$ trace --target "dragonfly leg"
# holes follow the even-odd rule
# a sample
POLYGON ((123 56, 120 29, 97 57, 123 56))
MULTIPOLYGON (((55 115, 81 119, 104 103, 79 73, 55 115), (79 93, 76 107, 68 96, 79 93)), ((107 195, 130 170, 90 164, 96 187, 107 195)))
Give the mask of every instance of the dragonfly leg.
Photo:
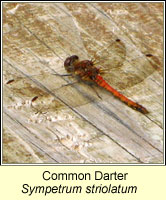
POLYGON ((74 82, 62 85, 60 88, 57 89, 59 89, 63 87, 64 87, 68 86, 73 85, 80 82, 81 81, 76 81, 74 82))
POLYGON ((53 73, 53 75, 62 76, 72 76, 72 74, 59 74, 53 73))
POLYGON ((98 94, 97 90, 96 90, 94 85, 90 85, 90 86, 96 94, 100 100, 101 99, 102 99, 100 95, 98 94))

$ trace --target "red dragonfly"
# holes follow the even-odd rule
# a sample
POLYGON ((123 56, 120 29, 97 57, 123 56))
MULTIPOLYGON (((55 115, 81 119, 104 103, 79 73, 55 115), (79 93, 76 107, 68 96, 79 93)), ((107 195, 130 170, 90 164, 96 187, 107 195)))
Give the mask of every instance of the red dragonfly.
MULTIPOLYGON (((64 66, 67 72, 72 74, 84 81, 93 82, 100 86, 104 88, 108 91, 112 93, 112 94, 130 107, 144 114, 148 114, 148 110, 146 108, 139 104, 129 99, 119 92, 112 87, 104 80, 102 76, 101 75, 105 72, 101 69, 96 67, 94 62, 91 60, 84 60, 80 61, 78 56, 76 55, 74 55, 67 58, 66 59, 64 63, 64 66)), ((147 54, 147 56, 152 56, 149 54, 147 54)))

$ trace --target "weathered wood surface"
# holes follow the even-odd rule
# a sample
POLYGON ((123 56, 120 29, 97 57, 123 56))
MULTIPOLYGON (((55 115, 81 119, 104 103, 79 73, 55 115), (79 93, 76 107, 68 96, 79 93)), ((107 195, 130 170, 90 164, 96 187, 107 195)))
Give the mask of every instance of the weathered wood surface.
POLYGON ((139 163, 163 163, 163 158, 163 80, 162 75, 163 37, 163 3, 157 3, 42 3, 3 3, 3 83, 4 87, 3 92, 3 163, 139 163), (143 105, 149 110, 149 114, 145 115, 131 109, 103 89, 96 88, 102 99, 98 98, 88 85, 81 83, 63 87, 61 86, 72 81, 69 77, 54 76, 53 73, 66 74, 63 64, 66 57, 75 54, 84 59, 89 59, 98 55, 102 58, 102 49, 106 48, 117 38, 123 42, 125 48, 123 63, 112 71, 111 82, 114 87, 131 99, 136 101, 143 105), (147 59, 144 55, 148 53, 155 55, 153 61, 147 59), (135 65, 131 64, 135 57, 135 65))

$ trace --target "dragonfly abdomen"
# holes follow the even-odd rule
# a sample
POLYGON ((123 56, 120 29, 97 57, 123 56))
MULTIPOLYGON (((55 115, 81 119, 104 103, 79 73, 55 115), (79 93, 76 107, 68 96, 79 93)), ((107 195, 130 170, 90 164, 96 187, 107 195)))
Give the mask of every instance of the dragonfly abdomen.
POLYGON ((99 75, 97 75, 95 80, 94 81, 100 86, 106 89, 106 90, 110 92, 116 97, 126 104, 130 107, 144 114, 147 114, 148 113, 147 109, 142 106, 139 104, 129 99, 113 88, 99 75))

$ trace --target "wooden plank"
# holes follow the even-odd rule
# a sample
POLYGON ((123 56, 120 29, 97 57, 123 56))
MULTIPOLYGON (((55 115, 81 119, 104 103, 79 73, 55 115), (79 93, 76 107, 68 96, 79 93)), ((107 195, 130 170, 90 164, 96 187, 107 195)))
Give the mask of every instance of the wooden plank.
POLYGON ((4 116, 3 153, 3 163, 163 163, 163 90, 162 65, 163 56, 162 41, 163 21, 163 3, 157 3, 3 3, 3 61, 4 87, 3 94, 4 116), (82 59, 94 59, 102 61, 99 65, 104 63, 104 67, 112 67, 112 71, 105 76, 112 86, 131 99, 138 102, 149 110, 149 114, 144 115, 128 107, 102 88, 96 88, 102 99, 98 98, 90 86, 83 83, 77 83, 67 86, 63 85, 76 81, 74 78, 55 75, 53 74, 66 74, 63 64, 67 56, 76 54, 82 59), (153 54, 153 58, 148 58, 144 54, 153 54), (119 44, 115 43, 116 39, 120 39, 119 44), (109 60, 108 64, 105 59, 109 60))

